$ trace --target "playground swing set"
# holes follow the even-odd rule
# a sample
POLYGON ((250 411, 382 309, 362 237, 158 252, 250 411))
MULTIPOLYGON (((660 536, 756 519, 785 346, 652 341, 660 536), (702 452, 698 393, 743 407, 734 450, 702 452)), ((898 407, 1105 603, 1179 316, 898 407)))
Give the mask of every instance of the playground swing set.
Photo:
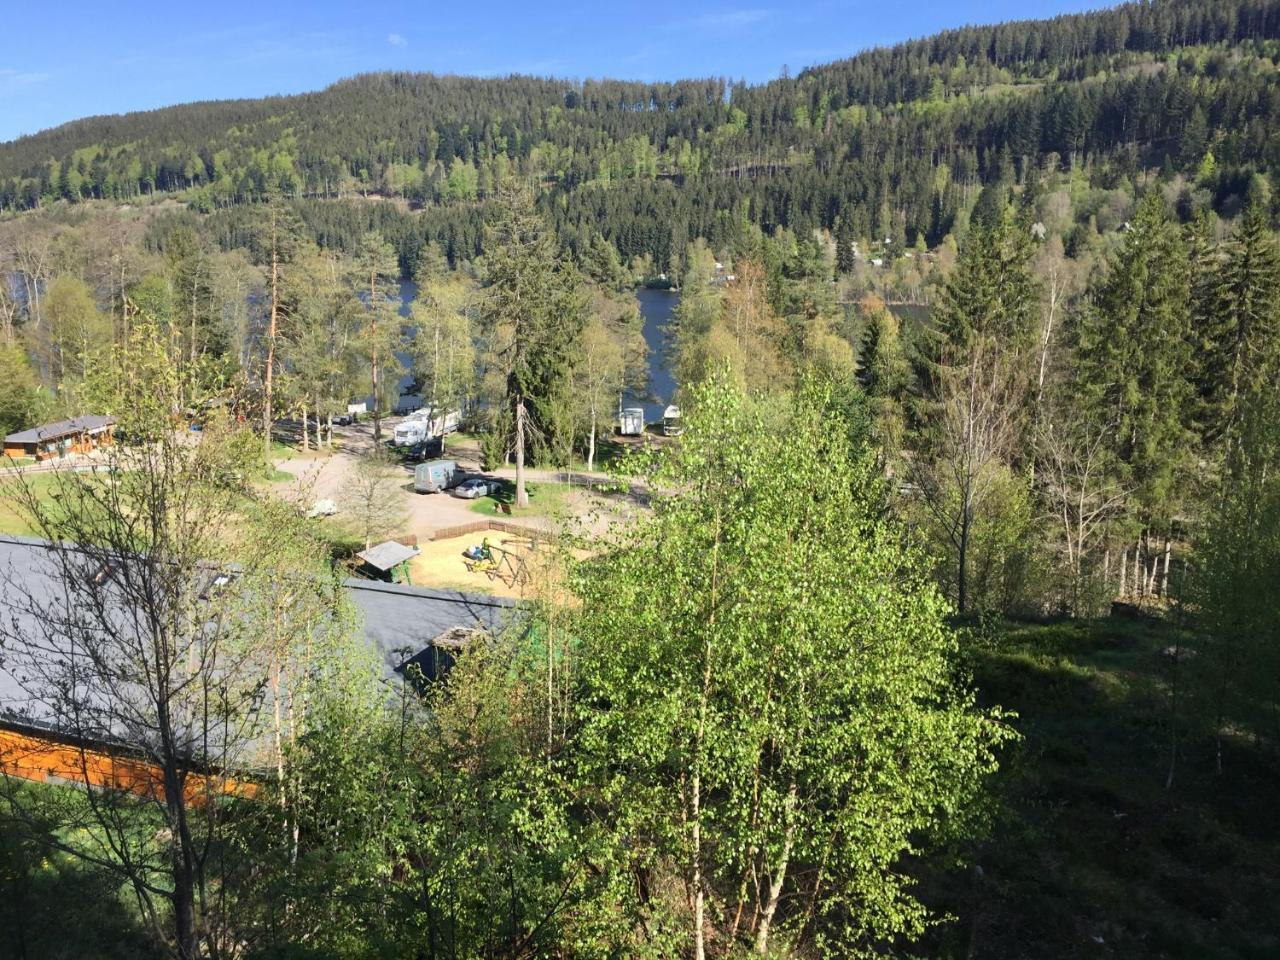
MULTIPOLYGON (((489 538, 485 537, 481 545, 468 547, 463 553, 463 561, 468 572, 484 574, 489 580, 499 580, 509 587, 519 584, 527 584, 530 577, 524 556, 518 553, 490 543, 489 538)), ((510 545, 510 539, 502 542, 510 545)))

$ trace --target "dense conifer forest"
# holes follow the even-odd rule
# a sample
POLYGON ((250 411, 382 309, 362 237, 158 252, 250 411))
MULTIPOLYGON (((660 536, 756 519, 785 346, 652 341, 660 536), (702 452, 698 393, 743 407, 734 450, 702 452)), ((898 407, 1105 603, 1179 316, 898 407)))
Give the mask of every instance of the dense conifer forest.
MULTIPOLYGON (((160 192, 180 193, 195 209, 214 210, 261 199, 270 190, 314 201, 356 196, 399 198, 430 208, 397 245, 408 266, 424 236, 441 243, 452 261, 473 259, 482 249, 481 208, 509 172, 535 181, 562 237, 577 249, 598 231, 616 246, 624 261, 647 254, 662 272, 677 274, 685 243, 702 236, 716 248, 738 240, 746 224, 806 232, 820 227, 847 239, 887 237, 934 247, 965 218, 978 192, 1024 182, 1046 167, 1081 171, 1093 187, 1112 187, 1146 169, 1194 177, 1211 153, 1214 169, 1202 182, 1215 209, 1231 211, 1241 203, 1251 173, 1276 168, 1276 101, 1280 6, 1267 0, 1167 0, 1048 20, 961 29, 802 71, 755 87, 722 78, 665 84, 387 74, 354 77, 313 95, 185 105, 125 116, 89 118, 0 146, 0 209, 30 209, 61 199, 130 200, 160 192)), ((332 240, 352 243, 361 228, 319 211, 332 240)))

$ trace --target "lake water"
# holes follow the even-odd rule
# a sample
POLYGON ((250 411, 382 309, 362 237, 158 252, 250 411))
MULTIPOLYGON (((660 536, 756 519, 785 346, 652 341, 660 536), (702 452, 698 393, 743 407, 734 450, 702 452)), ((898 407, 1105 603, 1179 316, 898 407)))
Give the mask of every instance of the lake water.
MULTIPOLYGON (((641 288, 636 294, 643 319, 643 334, 648 347, 649 394, 636 396, 630 393, 623 398, 626 406, 644 406, 647 422, 660 422, 665 407, 673 401, 676 384, 667 362, 665 332, 679 298, 677 292, 641 288)), ((399 293, 401 300, 400 314, 407 319, 411 305, 417 293, 416 285, 410 281, 401 282, 399 293)), ((407 371, 401 380, 401 392, 409 391, 413 381, 410 370, 410 358, 406 352, 397 352, 407 371)), ((412 337, 412 328, 406 326, 406 332, 412 337)))
POLYGON ((676 388, 675 379, 667 361, 665 333, 675 307, 679 301, 679 294, 672 291, 642 288, 636 293, 644 323, 643 334, 648 347, 649 391, 647 396, 627 395, 624 399, 625 406, 644 406, 646 422, 660 422, 665 407, 673 401, 676 388))

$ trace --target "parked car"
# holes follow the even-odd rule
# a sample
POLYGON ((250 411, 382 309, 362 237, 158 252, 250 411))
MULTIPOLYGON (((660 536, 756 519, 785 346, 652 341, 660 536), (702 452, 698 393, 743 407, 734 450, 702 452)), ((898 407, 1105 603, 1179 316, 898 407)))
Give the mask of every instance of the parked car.
POLYGON ((404 452, 405 457, 410 460, 423 461, 442 457, 444 453, 443 437, 431 437, 418 444, 407 448, 404 452))
POLYGON ((453 496, 465 499, 475 499, 496 493, 502 489, 504 483, 499 479, 487 477, 470 477, 451 490, 453 496))
POLYGON ((316 518, 332 516, 337 513, 337 507, 333 500, 329 499, 318 499, 306 514, 307 518, 316 518))

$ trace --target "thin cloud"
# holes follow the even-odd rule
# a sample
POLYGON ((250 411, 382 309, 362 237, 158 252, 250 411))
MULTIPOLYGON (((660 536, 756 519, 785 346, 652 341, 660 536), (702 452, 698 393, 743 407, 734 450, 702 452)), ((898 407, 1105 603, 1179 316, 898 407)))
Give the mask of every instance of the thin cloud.
POLYGON ((0 68, 0 95, 14 93, 21 89, 47 81, 51 77, 48 73, 20 71, 12 68, 0 68))
POLYGON ((395 47, 404 48, 408 46, 409 42, 402 34, 392 32, 387 37, 387 43, 395 47))
POLYGON ((738 29, 755 25, 768 19, 774 14, 771 10, 759 8, 741 8, 701 15, 689 21, 692 28, 703 30, 715 30, 738 29))

